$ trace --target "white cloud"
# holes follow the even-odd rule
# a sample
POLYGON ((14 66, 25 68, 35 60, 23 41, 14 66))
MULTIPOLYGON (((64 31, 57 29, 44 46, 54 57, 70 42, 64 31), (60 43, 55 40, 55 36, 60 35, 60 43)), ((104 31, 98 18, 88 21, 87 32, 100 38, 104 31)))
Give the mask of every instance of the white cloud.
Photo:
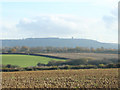
POLYGON ((107 15, 103 16, 103 20, 106 25, 106 27, 112 30, 116 30, 115 29, 118 31, 119 30, 114 27, 118 27, 118 7, 116 7, 118 6, 114 7, 111 11, 109 15, 107 15))
MULTIPOLYGON (((77 16, 67 15, 62 14, 62 15, 52 14, 50 15, 43 15, 32 18, 23 18, 23 19, 19 21, 17 25, 16 24, 12 25, 12 21, 11 23, 6 23, 5 21, 5 24, 2 29, 3 33, 3 35, 2 33, 3 38, 9 37, 7 38, 18 38, 22 37, 26 38, 33 37, 54 37, 52 36, 61 37, 73 37, 71 36, 78 38, 84 38, 95 39, 99 41, 108 42, 117 42, 117 21, 117 7, 115 7, 109 14, 104 16, 102 20, 101 19, 89 18, 77 16)), ((114 0, 104 0, 104 2, 95 0, 69 0, 62 1, 64 0, 58 0, 58 2, 73 2, 71 1, 78 2, 84 2, 91 3, 95 5, 104 5, 108 3, 110 3, 107 5, 112 5, 116 3, 117 3, 118 0, 112 1, 114 0)), ((55 0, 49 0, 55 2, 57 1, 55 0)), ((49 1, 47 0, 46 0, 44 1, 49 1)), ((38 0, 40 1, 42 0, 38 0)), ((35 0, 34 2, 36 2, 35 0)))
POLYGON ((106 25, 103 20, 97 19, 88 18, 68 15, 43 15, 33 18, 24 18, 14 27, 10 29, 10 28, 5 29, 8 30, 5 34, 5 31, 3 35, 9 37, 18 38, 22 37, 26 38, 33 37, 66 37, 66 38, 69 37, 82 38, 94 39, 99 41, 108 42, 117 42, 117 30, 116 23, 113 23, 113 24, 112 28, 107 28, 106 25), (111 35, 112 33, 113 37, 111 39, 111 35))
MULTIPOLYGON (((106 7, 109 11, 112 7, 113 9, 108 15, 104 15, 102 19, 101 18, 99 19, 74 16, 70 15, 59 15, 55 14, 47 15, 43 15, 32 18, 24 18, 18 22, 18 24, 15 23, 9 20, 9 17, 2 22, 2 28, 0 31, 0 36, 4 36, 0 38, 18 38, 41 37, 54 37, 52 36, 61 37, 69 37, 84 38, 95 39, 99 41, 108 42, 117 42, 118 33, 117 26, 118 25, 117 22, 118 18, 117 17, 118 13, 117 12, 117 5, 119 0, 106 0, 102 1, 98 0, 1 0, 0 2, 39 2, 59 2, 72 3, 70 2, 79 3, 84 2, 84 4, 89 4, 96 5, 96 7, 106 7)), ((50 9, 47 6, 48 10, 50 9)), ((95 16, 93 13, 93 17, 95 16)))
POLYGON ((17 23, 19 24, 14 25, 10 25, 6 26, 4 25, 2 29, 2 34, 3 38, 28 38, 32 37, 36 38, 43 37, 59 37, 64 38, 62 37, 69 38, 67 37, 83 38, 92 39, 104 42, 117 42, 117 37, 118 39, 117 32, 117 23, 115 23, 115 21, 111 23, 110 28, 106 27, 106 24, 110 22, 108 22, 104 20, 91 18, 82 17, 69 15, 43 15, 32 18, 24 18, 17 23))
POLYGON ((65 20, 65 16, 64 18, 64 20, 62 16, 40 16, 32 19, 24 19, 20 21, 17 25, 17 29, 18 28, 27 32, 30 32, 35 34, 39 32, 39 33, 44 34, 46 33, 47 35, 48 33, 52 35, 63 34, 69 34, 74 31, 75 28, 77 28, 77 24, 76 23, 69 20, 65 20))

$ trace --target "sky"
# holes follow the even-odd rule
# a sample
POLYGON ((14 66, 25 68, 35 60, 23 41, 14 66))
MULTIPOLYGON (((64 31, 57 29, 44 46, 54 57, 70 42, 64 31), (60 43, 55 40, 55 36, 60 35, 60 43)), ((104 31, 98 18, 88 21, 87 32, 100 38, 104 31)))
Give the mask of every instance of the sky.
POLYGON ((67 38, 71 38, 73 37, 77 39, 84 39, 91 39, 96 40, 101 42, 112 43, 118 43, 118 1, 120 0, 102 0, 104 1, 98 0, 49 0, 1 0, 0 3, 0 39, 13 39, 34 38, 39 38, 52 37, 67 38))

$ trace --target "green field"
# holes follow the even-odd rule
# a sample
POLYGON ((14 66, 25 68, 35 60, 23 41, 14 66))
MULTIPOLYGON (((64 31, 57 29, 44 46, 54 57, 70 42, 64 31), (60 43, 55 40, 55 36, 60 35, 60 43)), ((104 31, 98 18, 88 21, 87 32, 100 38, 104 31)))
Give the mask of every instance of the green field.
POLYGON ((62 59, 57 59, 45 57, 38 56, 26 55, 19 55, 10 54, 6 55, 2 55, 2 64, 5 65, 9 64, 13 65, 17 65, 21 67, 34 66, 36 66, 38 62, 46 64, 50 61, 53 60, 59 61, 57 60, 64 60, 62 59))

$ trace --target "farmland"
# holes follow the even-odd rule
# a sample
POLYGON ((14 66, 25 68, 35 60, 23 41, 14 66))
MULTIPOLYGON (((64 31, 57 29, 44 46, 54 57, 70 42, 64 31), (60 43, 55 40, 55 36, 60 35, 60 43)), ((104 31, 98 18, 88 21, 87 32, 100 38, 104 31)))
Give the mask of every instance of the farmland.
POLYGON ((2 55, 2 64, 5 65, 9 64, 16 65, 23 67, 34 66, 38 65, 36 64, 40 62, 41 63, 47 64, 49 61, 54 60, 58 61, 59 60, 64 60, 62 59, 58 59, 43 57, 39 56, 25 55, 16 55, 12 54, 14 55, 10 54, 12 55, 6 54, 8 55, 2 55))
POLYGON ((50 70, 42 71, 31 71, 13 72, 3 72, 2 75, 2 87, 5 88, 118 88, 118 69, 81 69, 79 70, 60 70, 48 71, 50 70))
MULTIPOLYGON (((118 68, 104 69, 78 69, 73 69, 75 70, 68 68, 70 69, 64 70, 60 69, 50 70, 30 71, 6 72, 2 72, 2 88, 118 88, 118 68)), ((59 59, 44 57, 40 56, 28 55, 7 54, 3 54, 5 55, 2 55, 2 64, 5 65, 10 64, 14 65, 18 65, 22 67, 36 66, 38 62, 46 64, 50 61, 52 60, 61 61, 61 60, 66 61, 63 59, 59 59)), ((55 54, 50 53, 44 55, 49 55, 53 56, 62 57, 73 59, 79 59, 80 61, 80 58, 94 58, 98 60, 96 61, 106 58, 110 59, 113 58, 117 58, 117 54, 105 54, 83 53, 63 53, 55 54)), ((93 61, 95 61, 94 59, 93 61)))
POLYGON ((118 58, 118 54, 111 54, 97 53, 40 53, 44 55, 49 55, 54 56, 63 57, 73 59, 86 58, 92 58, 100 60, 106 58, 107 59, 118 58))

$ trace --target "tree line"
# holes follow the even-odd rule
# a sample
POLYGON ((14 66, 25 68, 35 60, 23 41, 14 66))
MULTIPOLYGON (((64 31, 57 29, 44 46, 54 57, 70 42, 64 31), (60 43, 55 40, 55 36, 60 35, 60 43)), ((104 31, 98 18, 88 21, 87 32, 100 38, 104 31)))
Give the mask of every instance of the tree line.
POLYGON ((22 53, 20 52, 29 53, 112 53, 117 54, 118 52, 118 50, 116 49, 110 49, 112 48, 108 49, 103 48, 105 47, 98 48, 94 48, 90 47, 92 48, 78 47, 78 46, 74 48, 64 47, 30 47, 24 46, 20 47, 16 46, 17 47, 4 47, 1 49, 0 50, 2 53, 22 53))
POLYGON ((102 69, 109 68, 120 68, 120 63, 116 64, 106 64, 108 65, 101 64, 97 65, 99 66, 95 65, 70 65, 56 66, 41 66, 37 67, 39 66, 29 67, 25 67, 23 68, 21 67, 8 64, 9 65, 4 65, 4 67, 0 69, 0 71, 7 72, 22 71, 31 71, 46 70, 57 70, 61 69, 59 70, 66 69, 91 69, 104 68, 102 69))

